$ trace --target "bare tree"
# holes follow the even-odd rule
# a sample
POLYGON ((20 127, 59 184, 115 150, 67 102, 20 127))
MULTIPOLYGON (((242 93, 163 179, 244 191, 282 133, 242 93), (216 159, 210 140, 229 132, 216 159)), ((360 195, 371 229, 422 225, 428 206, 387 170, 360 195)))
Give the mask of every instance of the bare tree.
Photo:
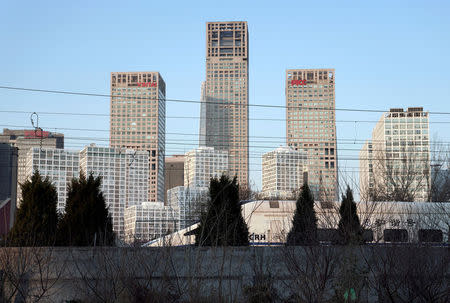
POLYGON ((363 187, 360 191, 360 196, 362 200, 369 201, 425 201, 429 200, 428 193, 431 186, 430 158, 428 153, 414 152, 414 146, 405 147, 406 141, 401 141, 402 146, 393 152, 383 152, 380 150, 374 150, 372 161, 372 166, 369 170, 369 174, 372 178, 369 186, 363 187))
POLYGON ((286 285, 288 289, 291 301, 298 302, 328 302, 334 296, 333 285, 333 281, 337 272, 339 269, 340 257, 336 248, 323 246, 287 246, 279 249, 287 271, 289 275, 289 279, 286 285))
POLYGON ((450 202, 450 150, 449 145, 442 144, 438 141, 432 142, 431 165, 431 180, 429 196, 429 201, 438 202, 450 202))
POLYGON ((408 245, 410 246, 366 247, 362 255, 366 266, 369 272, 368 279, 369 287, 377 295, 379 302, 447 302, 450 298, 448 275, 449 273, 449 254, 441 248, 426 246, 408 245))
POLYGON ((6 302, 16 301, 37 302, 44 300, 53 295, 59 290, 57 286, 60 278, 65 272, 66 259, 59 256, 57 249, 50 247, 5 247, 0 249, 1 287, 1 295, 0 299, 6 302), (53 261, 58 258, 58 262, 53 261))

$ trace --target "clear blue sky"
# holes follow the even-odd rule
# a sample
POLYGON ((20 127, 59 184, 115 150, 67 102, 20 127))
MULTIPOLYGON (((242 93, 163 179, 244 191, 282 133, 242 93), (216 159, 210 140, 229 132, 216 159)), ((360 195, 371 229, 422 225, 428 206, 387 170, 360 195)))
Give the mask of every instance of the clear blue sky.
MULTIPOLYGON (((111 71, 159 71, 167 83, 167 98, 195 100, 200 99, 200 85, 205 73, 205 21, 244 20, 249 23, 250 67, 250 103, 285 105, 284 84, 285 70, 289 68, 336 68, 336 108, 365 108, 387 110, 391 107, 423 106, 426 110, 450 112, 450 2, 446 1, 214 1, 144 1, 140 2, 90 1, 4 1, 0 8, 0 85, 109 94, 111 71)), ((56 95, 0 90, 0 110, 16 110, 44 112, 109 113, 109 98, 56 95)), ((40 114, 40 125, 44 127, 100 129, 104 131, 90 132, 62 130, 67 136, 66 145, 74 149, 90 142, 106 145, 109 134, 109 118, 40 114), (85 140, 75 138, 90 137, 85 140)), ((261 186, 260 155, 284 143, 285 123, 281 121, 265 122, 251 120, 250 125, 250 136, 272 136, 280 139, 250 138, 251 178, 256 187, 261 186)), ((339 168, 347 175, 342 180, 357 179, 357 161, 343 159, 356 158, 361 145, 360 141, 341 141, 340 139, 364 140, 370 138, 374 123, 358 122, 337 122, 338 147, 352 150, 340 150, 339 168)), ((188 151, 197 145, 198 136, 167 135, 167 155, 188 151)), ((167 133, 198 133, 198 119, 168 119, 167 133)), ((431 115, 431 136, 450 143, 450 124, 433 124, 434 120, 450 122, 450 115, 431 115)), ((199 105, 167 103, 167 116, 199 116, 199 105)), ((0 129, 6 125, 31 126, 28 114, 0 113, 0 129)), ((337 112, 337 120, 379 120, 380 113, 337 112)), ((250 108, 250 118, 285 118, 285 110, 250 108)))

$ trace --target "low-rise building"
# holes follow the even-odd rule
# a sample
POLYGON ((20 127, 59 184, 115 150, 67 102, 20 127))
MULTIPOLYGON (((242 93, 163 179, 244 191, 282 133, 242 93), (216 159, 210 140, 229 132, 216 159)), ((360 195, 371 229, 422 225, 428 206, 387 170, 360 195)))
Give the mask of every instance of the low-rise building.
POLYGON ((202 210, 206 208, 209 198, 208 194, 210 190, 206 187, 196 187, 186 188, 182 186, 178 186, 169 190, 167 193, 168 199, 168 205, 174 207, 178 207, 180 212, 180 230, 195 223, 199 221, 202 210))
POLYGON ((280 198, 284 199, 293 197, 293 193, 298 192, 303 184, 307 166, 307 153, 301 150, 296 150, 290 147, 280 147, 272 151, 264 154, 262 158, 262 194, 266 197, 280 198))
POLYGON ((125 209, 124 217, 125 225, 125 242, 132 244, 133 243, 140 243, 152 240, 174 232, 179 230, 180 215, 179 208, 175 206, 165 206, 163 202, 145 202, 138 205, 134 205, 125 209))
POLYGON ((227 174, 228 170, 228 152, 223 150, 216 150, 212 147, 200 147, 185 154, 184 175, 184 187, 209 187, 210 179, 215 177, 219 177, 223 174, 227 174))

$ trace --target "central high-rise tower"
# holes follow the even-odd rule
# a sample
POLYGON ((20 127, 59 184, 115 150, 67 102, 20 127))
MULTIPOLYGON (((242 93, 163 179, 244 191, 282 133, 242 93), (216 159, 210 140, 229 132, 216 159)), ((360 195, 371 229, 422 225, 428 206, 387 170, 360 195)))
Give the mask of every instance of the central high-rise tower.
POLYGON ((291 69, 286 71, 286 118, 287 144, 296 150, 304 149, 307 153, 308 165, 308 182, 314 193, 316 201, 328 202, 337 200, 338 183, 337 162, 337 150, 335 116, 335 69, 291 69))
POLYGON ((248 76, 248 33, 247 22, 241 21, 232 22, 208 22, 206 32, 206 80, 202 88, 202 105, 200 126, 200 145, 213 147, 217 150, 226 150, 229 154, 229 176, 237 175, 240 186, 247 187, 249 175, 248 156, 248 76))
POLYGON ((111 107, 110 130, 110 146, 116 148, 123 148, 138 150, 146 150, 149 154, 149 169, 150 173, 149 182, 149 201, 156 202, 160 202, 164 201, 165 129, 165 104, 166 86, 164 81, 159 72, 115 72, 111 74, 111 107))

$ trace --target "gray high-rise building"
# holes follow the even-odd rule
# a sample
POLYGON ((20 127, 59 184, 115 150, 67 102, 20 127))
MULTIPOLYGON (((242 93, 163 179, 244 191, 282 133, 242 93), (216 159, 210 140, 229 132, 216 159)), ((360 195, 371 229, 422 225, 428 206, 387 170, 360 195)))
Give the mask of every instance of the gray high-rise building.
POLYGON ((249 176, 249 167, 248 132, 249 128, 248 117, 248 29, 246 21, 233 21, 231 22, 208 22, 206 32, 206 80, 202 87, 202 99, 199 144, 203 146, 212 147, 216 150, 226 150, 229 155, 229 170, 230 176, 237 176, 239 184, 244 187, 248 186, 249 176))
POLYGON ((20 184, 26 180, 26 160, 28 151, 33 147, 48 148, 53 148, 64 149, 64 135, 60 133, 56 133, 39 130, 17 130, 3 129, 3 133, 0 134, 0 143, 8 143, 17 148, 18 149, 17 180, 17 203, 18 205, 21 198, 21 193, 20 184))
POLYGON ((17 177, 18 150, 17 148, 5 143, 0 143, 0 237, 8 233, 13 224, 15 215, 16 205, 17 177))

